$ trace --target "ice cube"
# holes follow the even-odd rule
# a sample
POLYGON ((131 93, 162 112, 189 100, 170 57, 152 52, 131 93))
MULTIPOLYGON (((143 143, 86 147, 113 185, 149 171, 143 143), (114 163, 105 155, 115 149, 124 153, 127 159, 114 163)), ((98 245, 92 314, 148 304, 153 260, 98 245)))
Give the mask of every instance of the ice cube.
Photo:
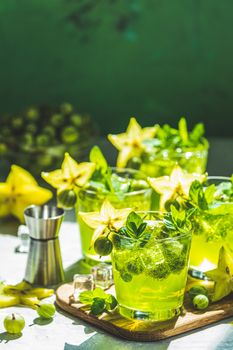
POLYGON ((30 242, 29 235, 29 231, 27 226, 25 225, 21 225, 18 227, 17 236, 18 234, 19 244, 15 249, 15 251, 19 253, 28 253, 29 249, 29 240, 30 242))
POLYGON ((73 278, 74 290, 73 295, 74 301, 78 302, 77 301, 79 300, 79 296, 81 292, 94 289, 94 284, 93 275, 91 274, 75 274, 73 278))
POLYGON ((113 283, 113 276, 112 269, 112 265, 105 263, 100 263, 92 268, 92 274, 94 279, 95 287, 99 287, 105 289, 109 288, 113 283))

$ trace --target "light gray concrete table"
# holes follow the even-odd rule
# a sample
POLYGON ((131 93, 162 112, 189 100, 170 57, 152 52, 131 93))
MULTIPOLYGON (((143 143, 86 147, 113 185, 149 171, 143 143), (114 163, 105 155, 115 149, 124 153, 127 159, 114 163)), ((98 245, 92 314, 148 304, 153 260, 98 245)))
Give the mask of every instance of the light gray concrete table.
MULTIPOLYGON (((80 320, 58 310, 52 323, 46 324, 40 324, 35 311, 29 308, 19 307, 0 309, 0 349, 3 350, 103 350, 132 350, 136 349, 175 350, 233 350, 233 326, 231 323, 233 319, 228 319, 206 328, 162 341, 150 343, 138 343, 116 338, 102 331, 87 324, 80 320), (2 323, 4 316, 11 312, 20 312, 25 318, 26 322, 26 326, 21 337, 13 339, 7 335, 4 331, 2 323)), ((0 234, 0 276, 9 283, 15 283, 21 281, 24 275, 26 260, 26 254, 15 254, 14 249, 17 244, 17 238, 11 235, 0 234)), ((72 274, 76 272, 77 262, 81 257, 81 252, 78 228, 75 222, 64 222, 61 227, 60 240, 64 267, 69 273, 66 275, 71 278, 72 274)))

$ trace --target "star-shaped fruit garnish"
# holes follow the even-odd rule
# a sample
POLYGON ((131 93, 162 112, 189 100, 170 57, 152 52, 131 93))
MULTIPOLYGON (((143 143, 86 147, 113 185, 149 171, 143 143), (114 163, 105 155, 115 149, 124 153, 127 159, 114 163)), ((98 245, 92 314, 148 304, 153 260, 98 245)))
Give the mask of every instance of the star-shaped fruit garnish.
POLYGON ((119 152, 117 160, 117 167, 124 168, 127 164, 130 159, 135 156, 140 156, 144 148, 143 141, 153 138, 158 130, 158 126, 142 128, 138 123, 135 118, 131 118, 128 126, 126 132, 116 135, 109 134, 108 137, 109 141, 116 147, 119 152))
POLYGON ((99 212, 79 212, 79 216, 90 228, 94 229, 94 233, 92 237, 91 246, 99 236, 103 234, 108 233, 112 231, 118 231, 124 224, 128 215, 132 209, 128 208, 120 209, 115 209, 106 198, 103 203, 99 212))
POLYGON ((4 217, 11 214, 18 218, 22 223, 24 220, 24 209, 28 206, 33 204, 38 205, 43 204, 52 198, 52 192, 47 189, 40 187, 34 178, 29 172, 22 168, 16 165, 12 165, 11 170, 5 182, 0 184, 0 217, 4 217))
POLYGON ((163 210, 166 202, 167 201, 173 198, 174 195, 178 195, 185 198, 188 198, 189 190, 191 185, 193 181, 198 180, 202 182, 206 177, 206 175, 195 174, 191 174, 184 172, 177 164, 171 172, 170 176, 165 176, 154 178, 148 177, 148 181, 150 185, 157 193, 161 194, 160 201, 160 209, 163 210))
POLYGON ((233 258, 231 254, 223 247, 222 246, 219 252, 219 257, 218 264, 217 268, 209 271, 205 272, 205 275, 210 278, 215 282, 214 288, 214 292, 211 298, 213 302, 220 300, 226 296, 233 292, 233 258))
POLYGON ((39 300, 50 296, 54 294, 54 290, 45 288, 32 288, 32 286, 26 282, 23 281, 15 285, 6 285, 1 282, 0 285, 0 308, 2 308, 17 305, 26 305, 35 308, 39 304, 39 300))
POLYGON ((78 191, 80 189, 85 185, 93 173, 95 169, 95 164, 90 162, 86 162, 78 163, 66 152, 62 163, 61 168, 50 172, 42 172, 41 177, 52 186, 60 191, 67 190, 65 189, 78 191))

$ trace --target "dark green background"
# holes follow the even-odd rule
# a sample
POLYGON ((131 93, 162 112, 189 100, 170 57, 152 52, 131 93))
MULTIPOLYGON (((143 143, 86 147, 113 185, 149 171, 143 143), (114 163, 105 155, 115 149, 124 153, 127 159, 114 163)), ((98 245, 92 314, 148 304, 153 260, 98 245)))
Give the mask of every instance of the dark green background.
POLYGON ((233 96, 233 0, 66 0, 0 0, 0 112, 15 112, 30 104, 39 104, 43 103, 56 104, 66 100, 75 103, 80 111, 88 112, 99 122, 103 133, 124 130, 130 116, 134 115, 144 125, 160 122, 176 123, 179 116, 187 115, 191 124, 198 121, 204 121, 209 135, 233 136, 232 106, 233 96))

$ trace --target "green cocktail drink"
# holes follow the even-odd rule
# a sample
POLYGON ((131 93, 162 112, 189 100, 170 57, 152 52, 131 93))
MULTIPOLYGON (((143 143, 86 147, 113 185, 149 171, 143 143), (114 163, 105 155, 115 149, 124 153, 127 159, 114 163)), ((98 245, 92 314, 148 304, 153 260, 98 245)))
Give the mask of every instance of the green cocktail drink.
POLYGON ((198 210, 193 219, 193 237, 190 256, 190 266, 198 271, 204 272, 217 267, 220 249, 223 245, 233 256, 233 189, 231 179, 223 177, 209 177, 208 182, 204 188, 206 194, 207 186, 208 185, 212 184, 213 192, 212 194, 213 198, 205 210, 198 210))
POLYGON ((207 162, 208 152, 208 144, 204 142, 204 143, 199 145, 195 148, 179 148, 171 150, 167 149, 163 150, 149 149, 142 154, 141 159, 141 163, 140 170, 148 176, 154 177, 158 177, 166 175, 170 175, 173 169, 177 164, 184 170, 188 173, 192 173, 201 174, 205 172, 207 162))
POLYGON ((208 142, 204 136, 204 126, 200 123, 195 126, 193 130, 189 132, 187 128, 186 118, 181 118, 178 125, 178 129, 173 128, 166 124, 162 126, 156 125, 153 127, 142 128, 133 117, 131 119, 129 125, 125 133, 114 135, 109 135, 109 139, 112 143, 119 151, 117 162, 117 167, 124 167, 138 169, 150 177, 160 177, 166 175, 170 175, 175 165, 179 165, 182 169, 188 173, 192 173, 201 174, 205 172, 208 154, 208 150, 209 146, 208 142))
POLYGON ((98 217, 103 202, 107 199, 115 209, 131 208, 133 210, 149 210, 151 203, 151 190, 145 180, 143 175, 139 172, 131 169, 112 169, 112 173, 111 178, 114 180, 115 192, 110 192, 101 185, 103 185, 100 181, 99 186, 96 183, 95 188, 90 186, 80 191, 77 206, 77 219, 79 224, 83 256, 87 259, 89 259, 89 263, 95 263, 99 261, 109 261, 110 257, 97 255, 91 242, 94 232, 94 228, 89 226, 82 218, 81 214, 90 213, 91 215, 95 212, 98 217))
POLYGON ((126 237, 120 231, 112 237, 113 245, 112 258, 116 296, 119 303, 120 312, 124 317, 132 319, 160 321, 166 320, 179 315, 183 301, 188 269, 188 263, 191 240, 191 234, 185 227, 180 231, 172 226, 174 222, 170 215, 153 212, 148 213, 139 213, 147 227, 140 238, 130 237, 126 237), (169 228, 169 221, 173 228, 169 228))

